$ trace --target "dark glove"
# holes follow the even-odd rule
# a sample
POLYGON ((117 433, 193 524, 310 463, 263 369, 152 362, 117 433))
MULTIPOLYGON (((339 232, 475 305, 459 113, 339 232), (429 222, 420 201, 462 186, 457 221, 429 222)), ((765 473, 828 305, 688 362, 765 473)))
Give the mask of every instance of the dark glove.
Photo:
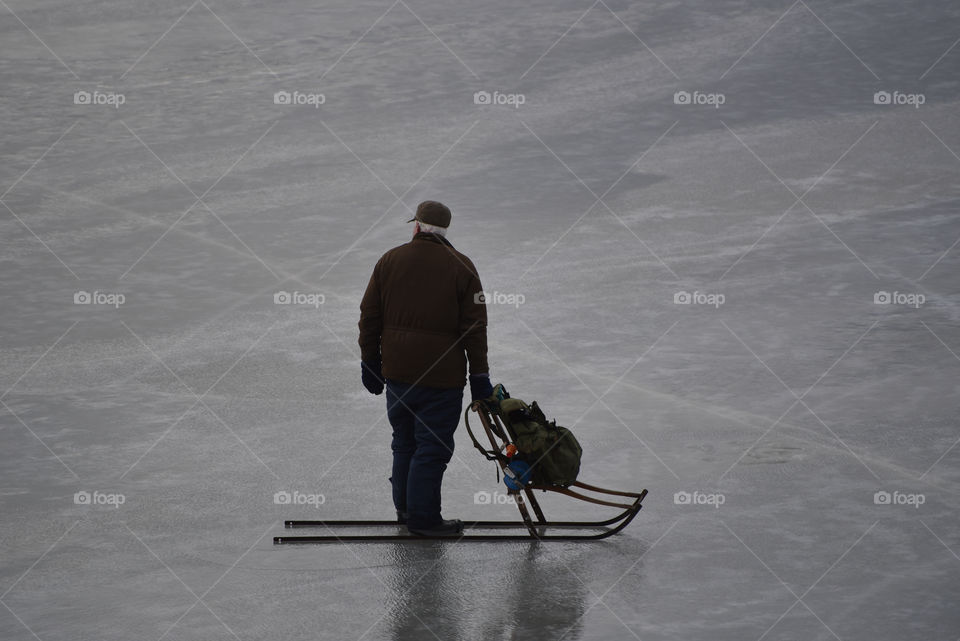
POLYGON ((474 374, 469 377, 472 401, 484 400, 492 396, 493 390, 488 372, 481 374, 474 374))
POLYGON ((384 381, 381 370, 381 363, 378 361, 373 363, 361 362, 362 384, 371 394, 378 395, 382 393, 384 388, 384 381))

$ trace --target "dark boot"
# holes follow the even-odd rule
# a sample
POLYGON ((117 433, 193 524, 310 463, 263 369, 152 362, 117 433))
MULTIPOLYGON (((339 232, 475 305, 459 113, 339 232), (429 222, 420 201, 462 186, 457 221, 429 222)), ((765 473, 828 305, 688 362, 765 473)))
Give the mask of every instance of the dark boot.
POLYGON ((432 537, 450 537, 462 535, 463 530, 463 522, 457 518, 450 520, 443 520, 435 526, 427 528, 412 528, 408 527, 409 532, 419 536, 432 537))

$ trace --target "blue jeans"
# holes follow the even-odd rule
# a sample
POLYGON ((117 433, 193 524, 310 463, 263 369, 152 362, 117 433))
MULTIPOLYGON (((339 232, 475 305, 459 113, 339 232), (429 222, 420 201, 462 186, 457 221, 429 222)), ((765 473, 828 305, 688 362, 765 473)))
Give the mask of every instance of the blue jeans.
POLYGON ((453 435, 458 425, 463 401, 463 388, 430 388, 386 380, 387 414, 393 430, 392 448, 393 456, 392 477, 393 499, 396 509, 407 513, 407 525, 416 528, 431 528, 441 523, 441 487, 443 475, 454 449, 453 435))

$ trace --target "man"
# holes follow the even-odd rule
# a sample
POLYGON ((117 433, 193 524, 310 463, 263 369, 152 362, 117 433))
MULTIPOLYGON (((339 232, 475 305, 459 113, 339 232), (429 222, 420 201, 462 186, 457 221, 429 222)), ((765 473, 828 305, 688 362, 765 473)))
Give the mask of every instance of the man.
POLYGON ((399 519, 411 533, 426 536, 454 536, 463 531, 462 521, 441 518, 441 479, 454 450, 453 434, 459 422, 468 367, 472 400, 490 397, 492 391, 487 364, 486 313, 479 276, 471 260, 453 248, 445 236, 451 221, 451 211, 440 202, 424 201, 417 207, 412 241, 389 250, 377 262, 361 303, 360 336, 362 383, 370 393, 378 395, 386 388, 387 413, 393 430, 393 459, 392 476, 393 500, 399 519))

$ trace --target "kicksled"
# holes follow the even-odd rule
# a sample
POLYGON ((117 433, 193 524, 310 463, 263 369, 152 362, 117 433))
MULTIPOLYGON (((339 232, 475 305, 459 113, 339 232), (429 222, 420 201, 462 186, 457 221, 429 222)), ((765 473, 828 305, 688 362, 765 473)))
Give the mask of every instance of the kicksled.
MULTIPOLYGON (((396 520, 286 520, 284 526, 291 530, 321 530, 315 534, 275 536, 275 545, 304 544, 441 540, 452 542, 485 541, 587 541, 605 539, 623 530, 637 515, 647 494, 647 489, 636 492, 608 489, 574 480, 560 484, 545 482, 538 466, 545 468, 549 462, 544 454, 525 462, 523 454, 517 450, 517 442, 529 442, 528 435, 519 433, 524 424, 513 421, 502 411, 499 402, 475 401, 466 409, 464 417, 468 432, 476 448, 489 460, 497 461, 505 484, 520 513, 520 521, 464 521, 464 532, 453 536, 424 536, 411 534, 396 520), (549 521, 536 497, 536 491, 557 493, 574 499, 619 510, 613 517, 598 521, 549 521), (470 426, 469 415, 471 411, 478 415, 483 432, 492 447, 488 450, 480 445, 470 426), (367 530, 359 534, 355 530, 367 530)), ((497 396, 500 401, 510 396, 498 384, 497 396)), ((522 405, 528 418, 531 407, 515 400, 522 405)), ((539 417, 543 416, 535 402, 532 407, 539 417)), ((543 422, 547 426, 557 430, 556 425, 543 422)))

